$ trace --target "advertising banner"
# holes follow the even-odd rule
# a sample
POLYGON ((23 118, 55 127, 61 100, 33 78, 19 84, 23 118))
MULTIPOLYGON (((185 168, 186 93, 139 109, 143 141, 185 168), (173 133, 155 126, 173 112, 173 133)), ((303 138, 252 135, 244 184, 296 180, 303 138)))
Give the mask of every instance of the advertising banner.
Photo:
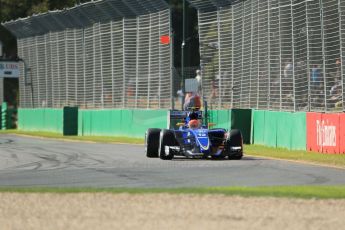
POLYGON ((339 125, 340 129, 339 134, 340 137, 338 138, 340 139, 339 142, 340 143, 339 150, 340 153, 345 153, 345 115, 344 113, 339 115, 339 125))
POLYGON ((307 150, 314 151, 326 153, 340 153, 341 143, 340 135, 341 131, 340 120, 341 114, 331 114, 311 113, 307 113, 307 150))
POLYGON ((322 117, 321 113, 307 113, 307 150, 312 151, 318 152, 322 152, 322 145, 319 144, 318 140, 317 127, 317 123, 321 121, 322 121, 322 117))
POLYGON ((0 77, 13 78, 18 78, 19 76, 20 71, 19 70, 19 62, 11 62, 4 61, 0 62, 0 77))
POLYGON ((317 121, 317 143, 322 146, 322 152, 325 153, 339 153, 340 139, 339 140, 340 134, 339 114, 322 114, 322 121, 317 121))

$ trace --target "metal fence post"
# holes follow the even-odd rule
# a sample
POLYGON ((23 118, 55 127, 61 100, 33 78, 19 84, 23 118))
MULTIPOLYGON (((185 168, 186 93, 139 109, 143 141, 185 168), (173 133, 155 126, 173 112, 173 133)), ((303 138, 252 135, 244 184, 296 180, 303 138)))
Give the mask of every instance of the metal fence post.
MULTIPOLYGON (((162 52, 161 49, 161 45, 159 45, 159 80, 158 93, 159 91, 158 96, 159 94, 158 99, 158 108, 161 108, 161 97, 160 99, 161 91, 161 87, 162 89, 161 84, 162 84, 161 79, 161 73, 162 75, 161 70, 162 62, 161 57, 160 57, 162 52)), ((159 34, 161 34, 161 14, 159 11, 159 34)))
POLYGON ((52 50, 52 35, 50 31, 49 34, 49 39, 50 43, 49 47, 50 51, 50 77, 51 77, 50 81, 49 85, 50 83, 51 89, 50 96, 51 102, 50 106, 54 107, 54 99, 53 86, 54 88, 53 79, 53 70, 52 65, 53 67, 52 55, 53 51, 52 50))
POLYGON ((232 34, 232 41, 231 46, 232 46, 231 50, 232 54, 231 63, 231 70, 232 74, 231 83, 231 108, 233 108, 234 100, 234 55, 235 57, 234 50, 234 17, 234 8, 232 5, 231 10, 231 20, 232 26, 231 24, 232 34))
POLYGON ((242 38, 241 42, 242 44, 242 48, 241 53, 242 51, 241 60, 242 58, 241 65, 241 76, 240 93, 240 107, 243 107, 242 101, 243 103, 243 85, 242 85, 244 74, 243 75, 244 63, 244 43, 245 45, 244 38, 245 31, 244 20, 245 15, 244 12, 244 2, 243 0, 241 4, 242 6, 242 38))
POLYGON ((101 104, 101 108, 104 108, 104 85, 103 62, 102 42, 102 38, 104 34, 103 33, 102 28, 100 22, 98 25, 99 44, 100 60, 100 69, 101 87, 101 104))
POLYGON ((48 61, 47 46, 48 41, 47 40, 47 35, 51 34, 49 33, 44 36, 44 46, 45 58, 44 62, 45 60, 45 68, 44 70, 45 74, 44 79, 45 77, 45 96, 46 106, 48 106, 48 63, 47 65, 48 61))
MULTIPOLYGON (((138 86, 139 68, 139 57, 140 39, 140 34, 138 31, 136 38, 137 43, 136 50, 136 82, 135 99, 135 108, 138 108, 138 86)), ((137 16, 136 21, 137 32, 140 28, 140 22, 139 24, 140 16, 137 16)))
POLYGON ((68 101, 69 95, 69 90, 68 71, 68 39, 67 30, 64 31, 65 38, 64 36, 65 48, 65 78, 64 76, 65 82, 65 92, 66 92, 65 96, 65 100, 62 106, 66 106, 66 102, 68 101))
POLYGON ((74 29, 74 78, 75 76, 74 83, 74 91, 75 89, 74 96, 74 101, 73 106, 77 105, 78 92, 77 81, 78 73, 78 69, 77 64, 78 66, 77 58, 78 60, 77 51, 77 38, 76 29, 74 29))
MULTIPOLYGON (((40 107, 40 84, 38 68, 38 41, 37 41, 38 39, 36 35, 35 40, 35 54, 36 70, 36 74, 35 78, 36 76, 37 87, 36 85, 37 91, 37 106, 40 107)), ((31 82, 33 88, 34 83, 33 79, 30 80, 32 80, 31 82)), ((33 97, 34 99, 34 94, 33 97)), ((31 76, 32 78, 32 75, 31 76)))
MULTIPOLYGON (((257 36, 258 42, 257 46, 258 52, 257 69, 257 74, 258 78, 257 85, 257 102, 256 109, 259 109, 259 105, 260 85, 259 83, 260 79, 260 38, 259 40, 260 32, 260 21, 259 12, 258 13, 257 11, 258 18, 257 16, 258 20, 258 38, 257 36)), ((258 2, 258 12, 260 7, 260 5, 259 0, 258 2)))
POLYGON ((338 6, 339 24, 339 30, 340 48, 340 57, 341 79, 342 83, 341 87, 342 91, 342 108, 343 112, 345 110, 344 97, 344 65, 343 67, 344 62, 343 49, 344 49, 343 45, 343 41, 342 26, 343 28, 342 19, 342 11, 341 4, 342 0, 338 0, 338 6))
POLYGON ((82 31, 82 51, 83 67, 83 104, 86 105, 86 55, 85 48, 86 50, 85 33, 85 28, 83 28, 82 31))
MULTIPOLYGON (((56 35, 57 57, 57 81, 58 83, 56 87, 59 88, 56 90, 57 94, 57 99, 55 103, 55 106, 60 106, 61 95, 60 90, 61 92, 60 85, 61 72, 60 69, 60 49, 58 48, 59 44, 59 34, 56 35)), ((60 31, 59 33, 61 33, 60 31)))
POLYGON ((290 1, 291 7, 291 23, 292 41, 292 67, 293 85, 293 111, 296 112, 296 91, 295 86, 296 82, 295 75, 295 42, 294 25, 293 8, 293 0, 290 1))
POLYGON ((218 41, 217 39, 218 45, 218 73, 219 79, 218 96, 218 109, 222 108, 221 107, 222 83, 221 65, 221 42, 220 37, 221 33, 220 22, 221 18, 220 17, 220 12, 221 8, 218 8, 217 11, 217 29, 218 35, 217 33, 218 41))
POLYGON ((122 22, 123 26, 122 28, 123 32, 122 37, 122 45, 123 51, 122 49, 123 57, 123 71, 123 89, 122 104, 122 108, 126 108, 125 104, 126 104, 127 97, 126 92, 126 67, 125 69, 126 61, 125 44, 125 18, 123 18, 122 22))
POLYGON ((96 101, 95 100, 96 89, 95 88, 95 83, 96 67, 95 69, 96 65, 96 46, 95 41, 96 43, 95 34, 96 34, 95 29, 96 24, 95 23, 92 27, 93 35, 92 33, 92 38, 93 54, 93 84, 92 89, 93 87, 92 93, 93 91, 92 97, 92 101, 93 101, 92 105, 94 106, 96 101))
POLYGON ((282 38, 281 33, 282 35, 281 20, 281 7, 280 0, 278 4, 279 10, 278 16, 279 18, 279 22, 278 20, 279 26, 279 82, 279 109, 281 112, 282 108, 282 46, 281 42, 282 38))
POLYGON ((270 109, 271 105, 271 69, 270 70, 271 64, 271 45, 270 24, 271 26, 270 21, 270 1, 267 1, 267 5, 268 23, 267 21, 268 27, 268 44, 267 48, 268 47, 267 66, 268 87, 267 104, 267 109, 270 109))
POLYGON ((254 24, 253 26, 254 21, 253 16, 254 12, 253 8, 253 1, 251 1, 251 27, 250 50, 250 59, 249 64, 250 68, 249 75, 250 73, 249 80, 249 107, 251 107, 252 103, 251 104, 252 100, 252 68, 253 50, 253 34, 254 24))
POLYGON ((309 24, 308 7, 308 2, 305 2, 306 9, 306 30, 307 36, 306 34, 307 40, 307 70, 308 88, 308 110, 310 113, 311 109, 311 87, 310 83, 311 79, 310 66, 310 51, 309 34, 309 24))
POLYGON ((148 62, 148 82, 147 99, 147 109, 151 108, 150 107, 150 102, 151 82, 150 75, 151 77, 151 53, 152 43, 151 38, 152 30, 151 26, 152 22, 152 16, 150 13, 149 28, 149 52, 148 57, 149 55, 148 62))
POLYGON ((324 29, 323 12, 324 14, 323 8, 323 4, 322 0, 319 0, 320 8, 320 17, 321 31, 322 49, 323 68, 323 72, 324 86, 324 111, 327 111, 327 99, 326 94, 327 90, 326 85, 326 63, 325 57, 326 59, 325 52, 325 44, 324 29))
POLYGON ((115 84, 114 82, 115 78, 114 73, 114 48, 113 41, 113 21, 111 21, 110 24, 110 41, 111 57, 111 80, 112 84, 111 89, 111 103, 113 107, 115 106, 114 103, 114 88, 115 84))
MULTIPOLYGON (((185 81, 184 64, 184 60, 185 42, 185 29, 186 15, 185 10, 186 12, 186 4, 185 0, 183 0, 182 5, 183 3, 183 15, 182 36, 181 53, 181 66, 182 84, 182 94, 185 95, 185 81)), ((184 97, 183 95, 182 102, 182 111, 183 109, 183 105, 185 101, 184 102, 184 97)))
MULTIPOLYGON (((174 77, 173 73, 174 63, 174 39, 175 41, 174 33, 175 32, 171 31, 171 27, 169 27, 170 45, 170 81, 171 89, 170 87, 171 93, 170 92, 171 98, 171 108, 174 109, 175 109, 174 93, 175 93, 173 89, 174 89, 174 83, 173 79, 174 77)), ((172 16, 171 11, 169 11, 169 24, 171 24, 171 18, 172 16)))

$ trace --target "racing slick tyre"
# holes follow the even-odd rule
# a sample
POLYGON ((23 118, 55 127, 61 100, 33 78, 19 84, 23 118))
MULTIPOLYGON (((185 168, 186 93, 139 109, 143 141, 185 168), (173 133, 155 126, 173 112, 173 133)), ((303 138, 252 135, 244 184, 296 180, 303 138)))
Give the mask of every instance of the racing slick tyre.
POLYGON ((226 155, 225 154, 222 154, 218 155, 211 155, 211 159, 216 160, 221 160, 225 159, 226 155))
MULTIPOLYGON (((224 135, 226 132, 226 130, 224 129, 210 129, 209 132, 209 138, 212 145, 213 146, 218 147, 222 145, 223 145, 224 141, 224 135)), ((217 155, 211 155, 211 159, 216 160, 223 160, 228 155, 223 151, 221 154, 217 155)))
POLYGON ((175 146, 176 144, 174 132, 172 130, 164 129, 160 132, 159 151, 158 150, 160 159, 165 160, 169 160, 173 159, 174 155, 173 151, 169 151, 168 154, 165 149, 166 146, 175 146))
POLYGON ((145 134, 145 148, 146 156, 149 158, 158 158, 159 154, 158 155, 159 147, 159 143, 160 133, 161 129, 153 128, 149 128, 145 134))
POLYGON ((230 131, 226 140, 225 149, 229 159, 232 160, 238 160, 242 159, 243 155, 243 138, 241 133, 240 130, 234 129, 235 130, 230 130, 230 131), (234 149, 234 148, 238 148, 239 149, 234 149))

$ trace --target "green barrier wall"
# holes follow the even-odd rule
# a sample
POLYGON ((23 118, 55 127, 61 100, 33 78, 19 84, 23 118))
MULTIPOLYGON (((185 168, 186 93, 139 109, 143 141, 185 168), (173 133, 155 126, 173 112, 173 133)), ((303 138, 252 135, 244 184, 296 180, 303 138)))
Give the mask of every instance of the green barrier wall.
POLYGON ((229 129, 231 126, 231 114, 230 110, 212 110, 208 111, 209 118, 209 122, 211 123, 215 123, 215 126, 209 127, 212 128, 220 128, 229 129))
POLYGON ((245 143, 249 144, 251 139, 250 140, 251 130, 252 110, 248 109, 235 109, 231 110, 213 110, 209 111, 210 121, 212 123, 213 123, 217 124, 213 127, 216 128, 233 129, 237 129, 241 130, 243 137, 245 143))
MULTIPOLYGON (((118 136, 143 137, 145 132, 149 128, 167 128, 168 110, 79 110, 76 108, 65 107, 64 109, 18 109, 18 129, 26 131, 43 131, 60 133, 66 135, 73 135, 96 136, 118 136)), ((216 124, 215 128, 235 129, 240 129, 243 134, 245 143, 251 143, 283 148, 306 150, 306 113, 297 113, 249 110, 215 110, 209 111, 210 121, 216 124)))
POLYGON ((50 132, 63 133, 63 109, 18 109, 18 129, 25 131, 41 131, 50 132))
POLYGON ((40 131, 60 133, 64 135, 73 135, 98 136, 117 136, 144 137, 145 131, 149 128, 166 128, 168 112, 167 110, 83 110, 79 110, 75 107, 66 107, 63 109, 18 109, 18 129, 25 131, 40 131))
POLYGON ((148 128, 167 128, 168 110, 79 110, 78 125, 78 135, 85 136, 122 136, 137 137, 142 138, 148 128))
POLYGON ((78 135, 78 107, 64 107, 63 112, 63 135, 74 135, 74 136, 78 135))
POLYGON ((243 137, 243 139, 244 143, 249 144, 251 143, 251 138, 250 140, 251 134, 251 130, 252 114, 252 110, 250 109, 234 109, 232 110, 231 111, 231 129, 237 129, 241 130, 243 137))
POLYGON ((6 130, 7 126, 7 103, 5 102, 3 102, 1 106, 1 128, 2 130, 6 130))
POLYGON ((252 140, 251 142, 255 144, 265 145, 264 137, 265 127, 265 111, 255 111, 254 109, 253 113, 252 126, 252 140))
POLYGON ((261 111, 257 111, 253 111, 252 139, 252 143, 264 145, 274 147, 279 147, 296 150, 306 150, 306 113, 304 112, 293 113, 287 112, 261 111))

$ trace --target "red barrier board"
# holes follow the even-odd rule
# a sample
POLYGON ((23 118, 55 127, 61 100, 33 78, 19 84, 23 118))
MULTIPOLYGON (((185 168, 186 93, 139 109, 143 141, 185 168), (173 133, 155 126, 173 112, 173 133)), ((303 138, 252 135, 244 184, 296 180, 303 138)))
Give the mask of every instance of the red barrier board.
POLYGON ((340 135, 340 153, 345 153, 345 114, 340 114, 339 116, 340 120, 339 124, 340 128, 339 137, 340 135))
POLYGON ((312 151, 318 152, 322 152, 322 146, 323 145, 319 144, 320 140, 317 133, 317 125, 322 121, 322 117, 321 113, 307 113, 307 150, 312 151))
POLYGON ((336 153, 345 153, 345 113, 337 114, 331 114, 311 113, 307 113, 307 150, 333 154, 336 153))
POLYGON ((340 119, 339 114, 322 114, 322 120, 321 122, 317 124, 317 133, 319 141, 318 143, 322 145, 322 152, 325 153, 339 153, 340 149, 340 119))

